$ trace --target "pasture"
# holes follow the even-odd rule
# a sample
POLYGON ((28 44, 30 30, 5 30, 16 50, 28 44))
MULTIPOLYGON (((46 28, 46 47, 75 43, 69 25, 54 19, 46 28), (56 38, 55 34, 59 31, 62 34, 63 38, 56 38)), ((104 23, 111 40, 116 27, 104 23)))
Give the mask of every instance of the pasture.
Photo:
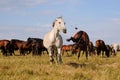
MULTIPOLYGON (((96 56, 89 56, 87 61, 85 55, 81 55, 80 59, 78 61, 77 56, 65 56, 67 55, 62 56, 63 62, 63 64, 56 64, 56 63, 52 65, 49 64, 49 57, 47 54, 40 56, 32 56, 31 54, 24 56, 9 56, 7 57, 3 56, 0 52, 0 80, 120 80, 120 51, 116 57, 104 58, 103 58, 96 56)), ((18 54, 18 52, 15 53, 18 54)))

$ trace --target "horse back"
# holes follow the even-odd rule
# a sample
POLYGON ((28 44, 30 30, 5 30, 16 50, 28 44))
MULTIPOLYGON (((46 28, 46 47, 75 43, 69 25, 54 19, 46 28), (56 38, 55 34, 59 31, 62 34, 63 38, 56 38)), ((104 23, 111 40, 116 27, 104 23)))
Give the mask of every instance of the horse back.
POLYGON ((87 45, 89 45, 89 37, 88 34, 85 31, 79 31, 79 32, 78 31, 76 35, 78 35, 77 37, 78 37, 79 40, 81 38, 81 40, 83 40, 84 43, 86 43, 87 45), (79 38, 79 36, 81 37, 79 38), (81 35, 81 36, 80 35, 81 35))
POLYGON ((0 40, 0 47, 5 47, 11 42, 9 40, 0 40))
POLYGON ((104 50, 108 49, 107 48, 104 41, 102 40, 97 40, 96 42, 96 46, 95 44, 96 48, 98 48, 104 50))

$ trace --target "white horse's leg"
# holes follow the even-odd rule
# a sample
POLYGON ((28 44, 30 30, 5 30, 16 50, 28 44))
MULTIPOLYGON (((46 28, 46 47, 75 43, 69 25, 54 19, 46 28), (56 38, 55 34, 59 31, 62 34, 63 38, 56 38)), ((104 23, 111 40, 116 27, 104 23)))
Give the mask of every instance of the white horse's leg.
POLYGON ((52 64, 54 62, 53 53, 52 47, 48 48, 48 49, 50 60, 50 64, 52 64))
POLYGON ((61 64, 62 63, 61 52, 61 48, 57 48, 58 52, 57 57, 57 61, 61 64))

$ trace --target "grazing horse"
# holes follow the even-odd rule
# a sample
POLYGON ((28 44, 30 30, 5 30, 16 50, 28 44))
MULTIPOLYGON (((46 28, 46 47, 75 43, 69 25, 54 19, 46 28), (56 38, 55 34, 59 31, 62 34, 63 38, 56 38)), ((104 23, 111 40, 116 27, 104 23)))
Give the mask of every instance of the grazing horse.
MULTIPOLYGON (((79 46, 81 49, 81 51, 83 47, 85 52, 86 50, 86 59, 88 59, 88 55, 89 43, 89 38, 88 34, 84 31, 79 31, 72 37, 71 37, 68 39, 66 40, 68 41, 72 40, 75 44, 76 45, 75 48, 76 50, 79 46)), ((80 56, 80 53, 78 53, 78 60, 80 56)))
MULTIPOLYGON (((3 54, 3 55, 7 56, 7 54, 9 51, 9 47, 10 41, 8 40, 0 40, 0 48, 3 54)), ((12 55, 11 52, 10 55, 12 55)))
POLYGON ((106 45, 107 49, 110 53, 110 55, 115 56, 116 56, 115 50, 114 50, 112 46, 108 45, 106 45))
POLYGON ((63 56, 64 52, 67 52, 67 56, 68 55, 68 51, 70 51, 73 55, 78 53, 79 58, 78 56, 79 59, 80 55, 80 54, 82 50, 84 54, 84 46, 80 45, 76 45, 79 47, 76 49, 75 50, 76 44, 70 44, 68 45, 63 45, 61 48, 62 54, 63 56))
POLYGON ((95 47, 91 41, 89 43, 89 51, 88 49, 89 55, 95 55, 95 47))
POLYGON ((53 55, 54 49, 53 51, 53 46, 57 47, 57 53, 58 51, 57 56, 57 62, 62 63, 61 54, 60 55, 61 51, 61 48, 63 44, 63 40, 61 35, 58 33, 61 31, 63 31, 63 33, 66 33, 67 29, 66 31, 65 23, 62 18, 63 17, 58 17, 53 23, 53 29, 49 32, 45 34, 43 41, 44 46, 47 48, 50 58, 50 63, 51 65, 54 61, 53 55))
POLYGON ((69 52, 70 50, 73 55, 74 45, 75 44, 70 44, 68 45, 63 45, 61 48, 62 54, 63 56, 66 51, 67 53, 68 56, 68 50, 69 52))
POLYGON ((115 53, 116 55, 117 53, 117 51, 120 50, 120 44, 116 43, 112 44, 111 43, 111 47, 114 49, 115 53))
POLYGON ((30 36, 27 40, 27 42, 26 46, 28 46, 32 48, 32 54, 35 55, 41 55, 42 53, 40 52, 44 51, 48 51, 47 50, 44 46, 43 43, 43 39, 37 38, 30 38, 30 36))
POLYGON ((10 44, 12 48, 13 51, 12 51, 14 54, 14 50, 19 50, 20 54, 21 55, 25 55, 25 51, 29 50, 28 49, 28 47, 26 45, 26 41, 16 39, 12 39, 10 42, 10 44))
POLYGON ((97 51, 97 55, 99 56, 102 50, 102 58, 104 54, 105 51, 105 54, 108 58, 110 56, 109 51, 107 48, 107 46, 106 46, 104 41, 102 40, 96 40, 95 47, 97 51))

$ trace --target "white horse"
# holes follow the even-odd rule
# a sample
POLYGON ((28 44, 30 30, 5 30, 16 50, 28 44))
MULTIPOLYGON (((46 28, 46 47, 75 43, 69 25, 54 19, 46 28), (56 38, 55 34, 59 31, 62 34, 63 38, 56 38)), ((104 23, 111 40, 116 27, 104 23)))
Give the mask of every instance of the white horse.
POLYGON ((120 44, 116 43, 112 44, 111 45, 111 46, 115 51, 116 54, 119 49, 120 51, 120 44))
POLYGON ((49 32, 45 34, 43 41, 44 46, 47 48, 50 58, 50 64, 52 64, 54 60, 53 55, 54 50, 52 49, 54 49, 53 46, 56 46, 57 48, 57 53, 58 51, 57 56, 57 62, 62 63, 61 54, 60 55, 61 51, 61 48, 63 44, 63 40, 60 34, 58 33, 61 31, 63 31, 63 33, 66 33, 67 30, 65 26, 65 22, 63 21, 62 17, 58 17, 53 23, 53 29, 49 32))

